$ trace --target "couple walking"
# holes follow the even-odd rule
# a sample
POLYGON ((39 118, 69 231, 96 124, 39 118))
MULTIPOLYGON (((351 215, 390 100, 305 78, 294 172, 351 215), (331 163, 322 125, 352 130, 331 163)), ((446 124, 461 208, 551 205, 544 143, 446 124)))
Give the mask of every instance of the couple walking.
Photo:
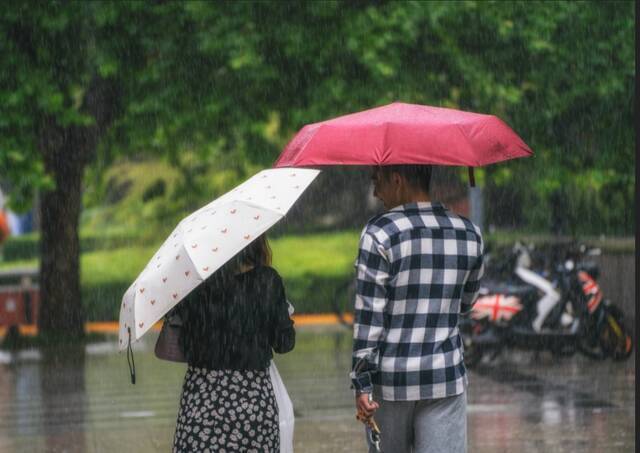
MULTIPOLYGON (((381 450, 387 453, 418 452, 466 452, 466 373, 463 363, 462 343, 457 326, 460 314, 470 310, 482 272, 482 239, 478 227, 429 199, 431 167, 420 165, 373 167, 374 196, 383 202, 386 211, 370 220, 362 232, 356 264, 357 279, 355 307, 352 378, 357 411, 363 419, 374 416, 382 432, 381 450)), ((278 408, 268 369, 273 351, 284 354, 294 348, 295 334, 281 278, 270 265, 271 253, 263 235, 224 266, 187 298, 194 299, 177 307, 182 320, 182 343, 189 366, 185 378, 174 440, 174 452, 239 451, 279 452, 278 408)))

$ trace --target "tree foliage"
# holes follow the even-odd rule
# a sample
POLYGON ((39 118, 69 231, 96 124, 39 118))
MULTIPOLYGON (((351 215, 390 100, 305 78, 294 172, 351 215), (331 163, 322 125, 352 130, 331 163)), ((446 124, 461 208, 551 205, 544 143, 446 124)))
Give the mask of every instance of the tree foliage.
MULTIPOLYGON (((166 156, 178 167, 187 149, 204 161, 220 152, 235 153, 242 149, 244 158, 268 165, 289 137, 304 123, 397 100, 446 106, 496 114, 512 125, 537 153, 537 158, 521 166, 536 167, 526 187, 543 200, 562 186, 600 194, 627 190, 632 181, 633 143, 632 127, 635 71, 633 2, 309 2, 89 2, 82 4, 17 2, 5 11, 3 21, 8 39, 2 42, 3 90, 2 159, 18 187, 26 180, 35 188, 45 175, 34 152, 34 112, 55 115, 62 124, 82 124, 93 121, 81 108, 90 82, 96 76, 113 82, 118 92, 110 100, 118 114, 108 135, 101 142, 99 158, 107 163, 118 155, 154 151, 166 156), (29 51, 20 35, 30 26, 34 27, 29 51)), ((521 170, 506 165, 497 178, 501 187, 520 179, 521 170)))
MULTIPOLYGON (((63 2, 9 2, 0 14, 0 177, 11 182, 12 203, 25 205, 35 190, 58 195, 57 203, 74 206, 82 186, 69 183, 72 174, 81 178, 87 166, 103 169, 119 157, 150 153, 163 156, 184 174, 184 194, 197 189, 195 173, 214 160, 269 165, 292 134, 305 123, 394 101, 429 104, 497 114, 513 127, 536 152, 535 158, 489 168, 485 178, 489 221, 497 224, 589 232, 631 233, 634 229, 633 196, 634 2, 396 2, 374 1, 334 2, 207 2, 127 1, 63 2)), ((77 210, 51 210, 51 214, 66 217, 69 239, 77 232, 77 210)), ((43 273, 52 264, 43 259, 43 273)))

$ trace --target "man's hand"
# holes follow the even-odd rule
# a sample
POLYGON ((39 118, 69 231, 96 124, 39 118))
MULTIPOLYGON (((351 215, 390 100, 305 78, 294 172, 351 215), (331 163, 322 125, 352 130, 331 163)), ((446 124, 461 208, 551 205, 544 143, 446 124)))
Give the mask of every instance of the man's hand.
POLYGON ((368 418, 374 415, 375 411, 379 408, 379 404, 374 401, 369 401, 369 393, 363 393, 356 396, 356 406, 358 413, 362 414, 368 418))

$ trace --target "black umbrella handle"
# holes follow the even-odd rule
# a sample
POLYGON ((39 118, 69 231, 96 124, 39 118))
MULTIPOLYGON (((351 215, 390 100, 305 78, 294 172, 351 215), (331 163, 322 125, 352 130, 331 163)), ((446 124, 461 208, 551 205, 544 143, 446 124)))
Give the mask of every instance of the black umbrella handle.
POLYGON ((135 364, 133 352, 131 344, 131 330, 128 326, 128 338, 127 355, 127 359, 131 378, 131 382, 134 386, 136 382, 135 369, 135 364))

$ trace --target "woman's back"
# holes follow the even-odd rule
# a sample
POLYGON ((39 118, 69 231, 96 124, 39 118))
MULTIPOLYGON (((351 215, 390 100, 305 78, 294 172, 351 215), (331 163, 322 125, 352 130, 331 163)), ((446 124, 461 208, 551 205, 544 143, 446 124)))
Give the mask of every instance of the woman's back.
POLYGON ((193 366, 211 369, 242 370, 256 370, 268 368, 272 353, 272 349, 280 353, 287 352, 293 348, 295 341, 295 330, 288 314, 288 309, 282 279, 273 268, 265 266, 257 266, 243 273, 237 274, 227 279, 221 284, 220 280, 209 279, 197 288, 180 304, 178 311, 183 323, 181 340, 188 363, 193 366))

